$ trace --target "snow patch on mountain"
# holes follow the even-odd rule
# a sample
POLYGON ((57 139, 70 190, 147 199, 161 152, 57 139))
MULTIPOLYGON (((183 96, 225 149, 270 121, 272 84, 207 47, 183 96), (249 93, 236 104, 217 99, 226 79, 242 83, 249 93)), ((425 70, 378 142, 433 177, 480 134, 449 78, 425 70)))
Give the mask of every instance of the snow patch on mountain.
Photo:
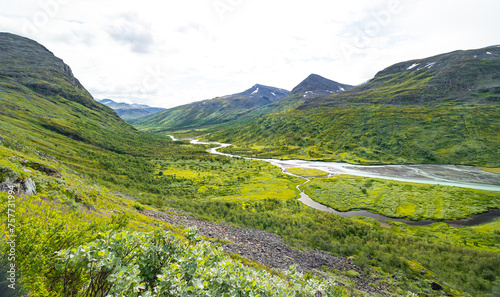
POLYGON ((409 70, 410 70, 419 65, 419 63, 415 63, 413 64, 406 69, 409 70))

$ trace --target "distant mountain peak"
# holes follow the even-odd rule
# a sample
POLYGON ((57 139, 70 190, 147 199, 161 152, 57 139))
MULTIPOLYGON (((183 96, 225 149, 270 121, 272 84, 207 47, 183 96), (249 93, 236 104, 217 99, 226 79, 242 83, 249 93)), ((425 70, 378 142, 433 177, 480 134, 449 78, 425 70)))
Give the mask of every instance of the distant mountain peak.
POLYGON ((376 77, 402 72, 410 71, 413 72, 423 72, 425 71, 438 72, 446 68, 449 68, 457 66, 477 60, 500 60, 500 46, 492 46, 484 48, 469 50, 460 50, 433 56, 421 59, 417 59, 398 63, 388 67, 376 74, 376 77))
POLYGON ((155 126, 151 131, 163 131, 171 129, 184 129, 215 125, 236 121, 241 118, 247 116, 251 117, 252 112, 262 107, 269 105, 286 97, 290 91, 260 84, 256 84, 248 89, 240 93, 218 97, 206 100, 195 102, 172 108, 151 116, 131 122, 137 126, 141 126, 146 125, 150 127, 155 126))
POLYGON ((339 93, 351 88, 353 88, 353 86, 345 84, 339 83, 335 81, 328 79, 316 74, 311 74, 290 92, 296 96, 301 96, 306 99, 308 99, 325 96, 332 94, 339 93))
POLYGON ((151 107, 147 105, 140 104, 134 103, 130 104, 121 102, 119 103, 113 100, 109 99, 104 99, 100 100, 96 100, 96 101, 109 107, 113 109, 122 119, 127 121, 140 118, 146 116, 165 110, 164 108, 151 107))
POLYGON ((289 91, 282 89, 268 86, 260 84, 256 84, 249 89, 241 93, 229 96, 239 95, 242 96, 247 96, 251 99, 256 98, 259 100, 270 101, 267 103, 271 103, 281 99, 288 95, 289 91))

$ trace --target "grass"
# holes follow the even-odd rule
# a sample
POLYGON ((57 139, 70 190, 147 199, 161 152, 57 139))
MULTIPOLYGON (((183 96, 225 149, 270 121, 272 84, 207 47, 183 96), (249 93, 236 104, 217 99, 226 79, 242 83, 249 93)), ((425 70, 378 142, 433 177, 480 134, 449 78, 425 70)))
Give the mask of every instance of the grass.
POLYGON ((467 218, 475 214, 486 212, 490 209, 500 208, 500 193, 495 192, 436 185, 431 185, 384 180, 382 179, 341 176, 329 179, 313 179, 303 187, 311 198, 320 203, 341 211, 347 211, 359 209, 367 210, 387 216, 397 218, 404 218, 412 220, 451 220, 467 218))
POLYGON ((482 170, 492 173, 500 174, 500 168, 483 168, 485 167, 481 168, 482 170))
POLYGON ((287 171, 293 174, 305 177, 321 177, 326 176, 330 173, 320 170, 316 169, 298 168, 288 168, 287 171))
POLYGON ((495 252, 500 252, 500 220, 494 221, 496 222, 474 226, 458 228, 451 227, 444 223, 438 223, 428 226, 418 227, 410 226, 392 221, 393 227, 392 231, 397 234, 402 234, 414 236, 428 240, 443 242, 447 244, 478 248, 483 250, 495 252))
POLYGON ((438 105, 406 106, 389 105, 363 104, 328 107, 320 109, 290 110, 263 116, 259 119, 240 127, 229 128, 209 135, 210 140, 234 144, 220 151, 239 155, 264 158, 319 160, 351 163, 356 164, 442 164, 473 165, 496 168, 500 166, 499 156, 500 130, 500 116, 497 105, 460 105, 454 106, 438 105))
POLYGON ((281 174, 280 170, 266 162, 259 162, 250 160, 213 157, 207 160, 155 160, 154 163, 157 168, 158 172, 163 172, 163 176, 157 176, 156 183, 160 184, 172 193, 180 193, 178 197, 188 197, 192 199, 215 199, 233 201, 257 200, 270 198, 283 199, 290 199, 296 197, 297 193, 295 185, 300 182, 298 178, 281 174))

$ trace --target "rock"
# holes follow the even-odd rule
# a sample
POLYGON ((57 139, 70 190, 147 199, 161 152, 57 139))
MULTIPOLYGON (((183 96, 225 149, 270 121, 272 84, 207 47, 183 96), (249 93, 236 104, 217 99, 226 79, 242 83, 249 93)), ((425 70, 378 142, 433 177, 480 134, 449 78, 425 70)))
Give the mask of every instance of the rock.
POLYGON ((442 290, 443 288, 443 287, 435 282, 434 281, 431 285, 431 288, 434 290, 442 290))
POLYGON ((330 269, 334 267, 341 271, 353 271, 361 277, 356 278, 356 289, 369 293, 376 293, 380 295, 386 295, 386 287, 376 288, 368 285, 378 280, 365 274, 364 270, 354 265, 346 257, 335 257, 328 253, 312 249, 304 252, 290 247, 284 243, 283 239, 278 235, 261 230, 255 229, 234 227, 224 224, 219 224, 207 221, 201 221, 179 212, 180 215, 174 213, 178 212, 169 208, 169 212, 164 212, 145 210, 139 212, 144 215, 159 219, 174 225, 182 225, 186 227, 194 227, 199 229, 199 234, 207 237, 216 238, 224 242, 219 242, 227 253, 235 253, 269 267, 282 270, 288 270, 291 265, 295 266, 297 271, 303 273, 310 272, 315 275, 320 276, 316 271, 322 271, 324 266, 330 269))
POLYGON ((10 178, 7 178, 7 179, 0 183, 0 191, 6 192, 12 189, 13 189, 15 193, 22 195, 35 195, 37 194, 35 182, 30 178, 27 178, 26 181, 22 182, 19 180, 14 180, 10 178))
POLYGON ((4 181, 0 182, 0 191, 4 192, 8 192, 11 188, 16 188, 16 184, 15 181, 8 177, 4 181))
POLYGON ((420 272, 421 275, 425 275, 427 273, 425 269, 421 269, 420 272))
POLYGON ((35 162, 30 160, 26 162, 25 161, 24 165, 29 167, 40 172, 42 172, 49 176, 60 178, 62 177, 62 174, 57 170, 50 167, 46 166, 39 162, 35 162))
POLYGON ((51 160, 51 161, 58 162, 58 160, 54 157, 48 154, 41 152, 37 151, 37 153, 40 157, 51 160))
POLYGON ((21 183, 21 193, 27 195, 35 195, 37 194, 36 185, 34 181, 30 178, 27 178, 25 182, 23 183, 21 183))

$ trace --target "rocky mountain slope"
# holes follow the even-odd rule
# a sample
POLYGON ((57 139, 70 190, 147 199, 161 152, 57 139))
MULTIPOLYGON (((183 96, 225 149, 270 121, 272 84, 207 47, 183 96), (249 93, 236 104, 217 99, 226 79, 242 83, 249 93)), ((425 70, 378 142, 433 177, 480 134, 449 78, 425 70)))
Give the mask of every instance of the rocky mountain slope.
POLYGON ((342 92, 349 89, 353 88, 353 86, 339 83, 325 78, 320 76, 316 74, 311 74, 303 81, 298 85, 290 92, 290 96, 295 96, 299 97, 301 96, 306 99, 309 99, 321 97, 342 92))

